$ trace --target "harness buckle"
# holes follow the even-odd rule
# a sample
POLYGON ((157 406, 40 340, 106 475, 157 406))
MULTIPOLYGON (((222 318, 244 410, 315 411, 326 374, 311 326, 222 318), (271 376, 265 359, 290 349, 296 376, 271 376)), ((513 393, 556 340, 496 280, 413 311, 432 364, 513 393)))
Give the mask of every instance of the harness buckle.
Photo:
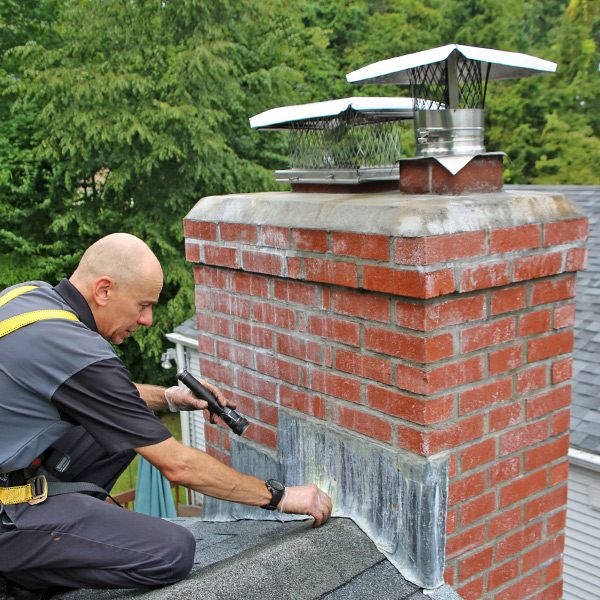
POLYGON ((36 475, 28 480, 27 484, 31 487, 32 498, 28 500, 28 504, 33 505, 38 504, 46 500, 48 495, 48 487, 46 477, 43 475, 36 475))

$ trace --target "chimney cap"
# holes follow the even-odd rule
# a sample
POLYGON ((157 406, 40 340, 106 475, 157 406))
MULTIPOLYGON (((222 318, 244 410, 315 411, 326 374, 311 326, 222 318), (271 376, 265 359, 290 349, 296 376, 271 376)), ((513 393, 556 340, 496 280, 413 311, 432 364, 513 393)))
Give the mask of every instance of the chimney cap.
POLYGON ((443 61, 447 59, 453 52, 458 52, 468 59, 481 62, 484 69, 489 65, 489 80, 499 80, 540 75, 556 71, 557 64, 537 57, 525 54, 456 44, 451 44, 444 46, 384 60, 368 65, 350 73, 346 77, 349 83, 366 83, 406 85, 410 84, 408 71, 414 68, 443 61))
POLYGON ((294 124, 304 121, 334 117, 344 112, 350 108, 357 112, 363 113, 375 118, 380 117, 387 120, 391 118, 402 119, 413 119, 413 98, 385 97, 349 97, 351 98, 338 99, 299 105, 285 106, 271 109, 256 115, 250 118, 250 126, 254 129, 283 130, 294 128, 294 124))

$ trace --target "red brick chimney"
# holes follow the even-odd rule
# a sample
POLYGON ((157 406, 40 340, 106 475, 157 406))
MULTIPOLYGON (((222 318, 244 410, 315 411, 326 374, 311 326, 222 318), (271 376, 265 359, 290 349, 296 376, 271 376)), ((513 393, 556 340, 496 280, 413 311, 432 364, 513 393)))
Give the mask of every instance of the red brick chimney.
MULTIPOLYGON (((333 434, 343 433, 361 444, 395 455, 399 462, 446 460, 447 485, 441 485, 443 514, 430 516, 445 525, 443 576, 466 600, 558 600, 562 594, 562 559, 567 492, 571 358, 575 312, 576 271, 585 268, 588 221, 576 207, 560 195, 503 192, 457 196, 416 196, 388 193, 351 195, 274 192, 202 198, 184 220, 186 258, 194 264, 201 375, 223 386, 252 424, 244 437, 253 448, 279 461, 280 415, 292 415, 333 434)), ((206 425, 207 452, 228 462, 233 437, 226 428, 206 425)), ((330 494, 342 473, 331 473, 330 494)))

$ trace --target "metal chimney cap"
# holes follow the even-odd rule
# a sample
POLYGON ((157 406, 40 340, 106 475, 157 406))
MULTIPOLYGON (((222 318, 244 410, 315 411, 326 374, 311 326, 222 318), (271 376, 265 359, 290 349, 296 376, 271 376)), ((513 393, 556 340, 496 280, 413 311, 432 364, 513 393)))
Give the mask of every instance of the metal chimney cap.
POLYGON ((498 80, 534 76, 555 72, 557 67, 556 63, 525 54, 456 44, 452 44, 380 61, 349 73, 346 77, 349 83, 364 83, 408 85, 410 83, 408 71, 418 67, 443 61, 447 59, 455 50, 468 59, 485 63, 482 68, 487 69, 486 64, 490 66, 488 80, 498 80))
POLYGON ((381 117, 387 120, 394 117, 399 120, 413 118, 413 98, 385 97, 351 97, 347 98, 305 104, 280 107, 268 110, 250 118, 250 126, 254 129, 285 130, 294 128, 294 124, 304 121, 334 117, 351 108, 355 111, 367 114, 372 117, 381 117))

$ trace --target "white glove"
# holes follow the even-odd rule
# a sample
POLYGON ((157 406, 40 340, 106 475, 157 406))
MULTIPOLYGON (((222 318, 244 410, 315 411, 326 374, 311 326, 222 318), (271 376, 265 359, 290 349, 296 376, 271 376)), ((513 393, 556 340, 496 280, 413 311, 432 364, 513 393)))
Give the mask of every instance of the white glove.
POLYGON ((193 394, 187 387, 177 386, 173 386, 165 390, 165 398, 171 412, 188 411, 206 408, 206 402, 198 399, 193 394))

